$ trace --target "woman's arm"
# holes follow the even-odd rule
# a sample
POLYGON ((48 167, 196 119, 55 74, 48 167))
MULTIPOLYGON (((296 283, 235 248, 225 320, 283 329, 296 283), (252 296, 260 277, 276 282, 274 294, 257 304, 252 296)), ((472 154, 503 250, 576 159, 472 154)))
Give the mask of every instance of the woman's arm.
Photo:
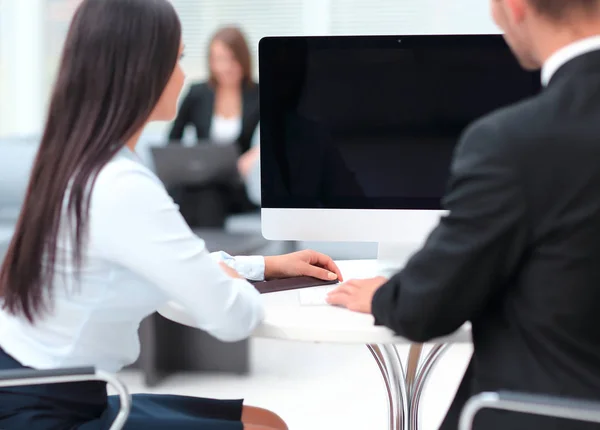
POLYGON ((260 149, 260 124, 258 124, 252 138, 251 148, 246 153, 242 155, 238 161, 238 169, 245 184, 248 197, 250 201, 258 206, 262 205, 261 204, 260 149))
POLYGON ((242 130, 238 139, 238 143, 242 152, 248 151, 252 145, 254 136, 258 126, 260 118, 259 91, 258 84, 254 84, 250 87, 245 89, 243 93, 242 120, 242 130))
MULTIPOLYGON (((208 252, 203 241, 190 230, 160 182, 141 166, 133 167, 127 163, 117 163, 106 167, 100 174, 92 194, 90 225, 90 237, 95 249, 105 258, 135 273, 163 292, 169 299, 181 304, 194 317, 198 327, 225 341, 235 341, 248 337, 263 317, 263 312, 259 294, 253 286, 245 280, 232 278, 225 272, 208 252)), ((258 275, 264 276, 264 258, 259 257, 254 260, 260 264, 252 269, 258 275)))
POLYGON ((216 262, 225 264, 245 279, 255 281, 260 281, 264 280, 265 268, 265 259, 261 256, 241 256, 233 257, 222 251, 220 251, 211 253, 211 256, 216 262))

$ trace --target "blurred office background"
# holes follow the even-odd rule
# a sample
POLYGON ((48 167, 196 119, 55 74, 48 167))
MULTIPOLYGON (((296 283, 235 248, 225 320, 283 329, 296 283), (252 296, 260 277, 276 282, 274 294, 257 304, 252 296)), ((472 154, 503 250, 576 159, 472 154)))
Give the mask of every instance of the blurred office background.
MULTIPOLYGON (((237 24, 245 31, 250 43, 254 62, 255 76, 259 78, 256 58, 258 42, 263 36, 286 35, 302 35, 460 33, 487 33, 496 31, 488 16, 488 5, 486 1, 456 0, 451 2, 438 0, 171 0, 179 13, 183 25, 186 54, 183 63, 189 82, 206 79, 207 44, 212 33, 222 25, 237 24)), ((38 134, 42 126, 44 110, 54 78, 62 46, 72 14, 80 0, 0 0, 0 95, 0 137, 38 134)), ((152 133, 159 134, 166 130, 166 124, 152 125, 152 133)))
MULTIPOLYGON (((168 336, 183 344, 199 342, 199 348, 214 348, 189 334, 174 337, 173 327, 149 327, 147 334, 153 349, 146 358, 150 362, 125 371, 124 377, 133 391, 154 391, 216 397, 245 397, 248 403, 271 408, 280 413, 289 423, 292 429, 378 429, 386 426, 384 389, 374 362, 365 347, 300 344, 261 340, 253 340, 238 346, 240 360, 226 370, 207 362, 198 368, 174 360, 163 376, 148 375, 144 366, 156 367, 156 355, 169 356, 180 352, 161 343, 160 337, 168 336)), ((186 54, 183 64, 190 83, 207 79, 207 52, 210 35, 220 26, 232 24, 239 26, 247 36, 251 48, 255 79, 259 81, 257 58, 258 41, 264 36, 291 35, 497 33, 489 16, 488 1, 482 0, 171 0, 181 16, 186 54)), ((0 254, 12 233, 43 124, 46 107, 69 21, 80 0, 0 0, 0 254)), ((437 389, 427 391, 423 412, 425 429, 435 429, 444 415, 471 351, 465 347, 455 347, 436 370, 433 381, 437 389)), ((255 246, 257 252, 271 253, 307 247, 316 248, 340 259, 375 257, 376 244, 326 244, 314 243, 276 244, 259 241, 255 246)), ((260 238, 259 212, 230 217, 214 243, 227 245, 227 235, 236 238, 260 238)), ((140 156, 151 165, 148 146, 166 144, 169 124, 159 123, 148 126, 139 147, 140 156)), ((187 360, 196 360, 195 355, 186 350, 187 360)))

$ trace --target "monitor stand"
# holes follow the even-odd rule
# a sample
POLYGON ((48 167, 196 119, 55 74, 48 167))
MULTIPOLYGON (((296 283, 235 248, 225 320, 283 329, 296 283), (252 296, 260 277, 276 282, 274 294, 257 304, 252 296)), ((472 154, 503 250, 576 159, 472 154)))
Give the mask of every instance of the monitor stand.
POLYGON ((408 260, 420 247, 422 243, 414 242, 399 242, 395 243, 385 242, 378 242, 378 259, 377 257, 378 272, 383 276, 389 277, 404 267, 408 260))

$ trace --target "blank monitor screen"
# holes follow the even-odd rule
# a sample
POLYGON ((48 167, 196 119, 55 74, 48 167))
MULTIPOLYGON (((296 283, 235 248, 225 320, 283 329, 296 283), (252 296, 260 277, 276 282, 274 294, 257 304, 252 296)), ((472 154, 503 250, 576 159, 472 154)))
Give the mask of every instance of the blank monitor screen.
POLYGON ((262 39, 259 46, 261 131, 262 203, 263 208, 383 209, 440 209, 442 198, 446 191, 452 154, 463 130, 476 119, 497 109, 539 93, 541 87, 539 74, 522 70, 500 35, 463 35, 457 36, 388 36, 278 37, 262 39))

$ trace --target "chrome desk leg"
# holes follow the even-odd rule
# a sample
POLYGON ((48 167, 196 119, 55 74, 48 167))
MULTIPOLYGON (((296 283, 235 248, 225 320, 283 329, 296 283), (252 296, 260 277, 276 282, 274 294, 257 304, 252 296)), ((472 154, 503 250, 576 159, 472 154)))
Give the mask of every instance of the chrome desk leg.
POLYGON ((408 355, 406 374, 406 381, 408 393, 411 398, 414 392, 414 387, 415 383, 418 373, 420 361, 423 349, 423 344, 411 344, 408 355))
POLYGON ((373 345, 367 345, 369 350, 375 359, 381 372, 386 388, 388 400, 388 430, 404 430, 407 422, 407 417, 404 413, 405 408, 405 404, 408 405, 408 400, 405 395, 406 389, 402 365, 398 355, 393 347, 373 345))
POLYGON ((451 344, 436 344, 427 355, 421 366, 419 367, 413 388, 411 391, 409 425, 409 430, 419 430, 419 409, 421 397, 430 374, 439 360, 447 350, 451 344))
POLYGON ((399 406, 401 406, 402 416, 402 429, 408 429, 409 419, 410 395, 406 381, 406 375, 404 371, 401 357, 395 345, 387 345, 383 348, 388 354, 389 359, 394 365, 397 370, 393 373, 397 376, 396 384, 399 388, 399 392, 400 396, 399 401, 399 406))

